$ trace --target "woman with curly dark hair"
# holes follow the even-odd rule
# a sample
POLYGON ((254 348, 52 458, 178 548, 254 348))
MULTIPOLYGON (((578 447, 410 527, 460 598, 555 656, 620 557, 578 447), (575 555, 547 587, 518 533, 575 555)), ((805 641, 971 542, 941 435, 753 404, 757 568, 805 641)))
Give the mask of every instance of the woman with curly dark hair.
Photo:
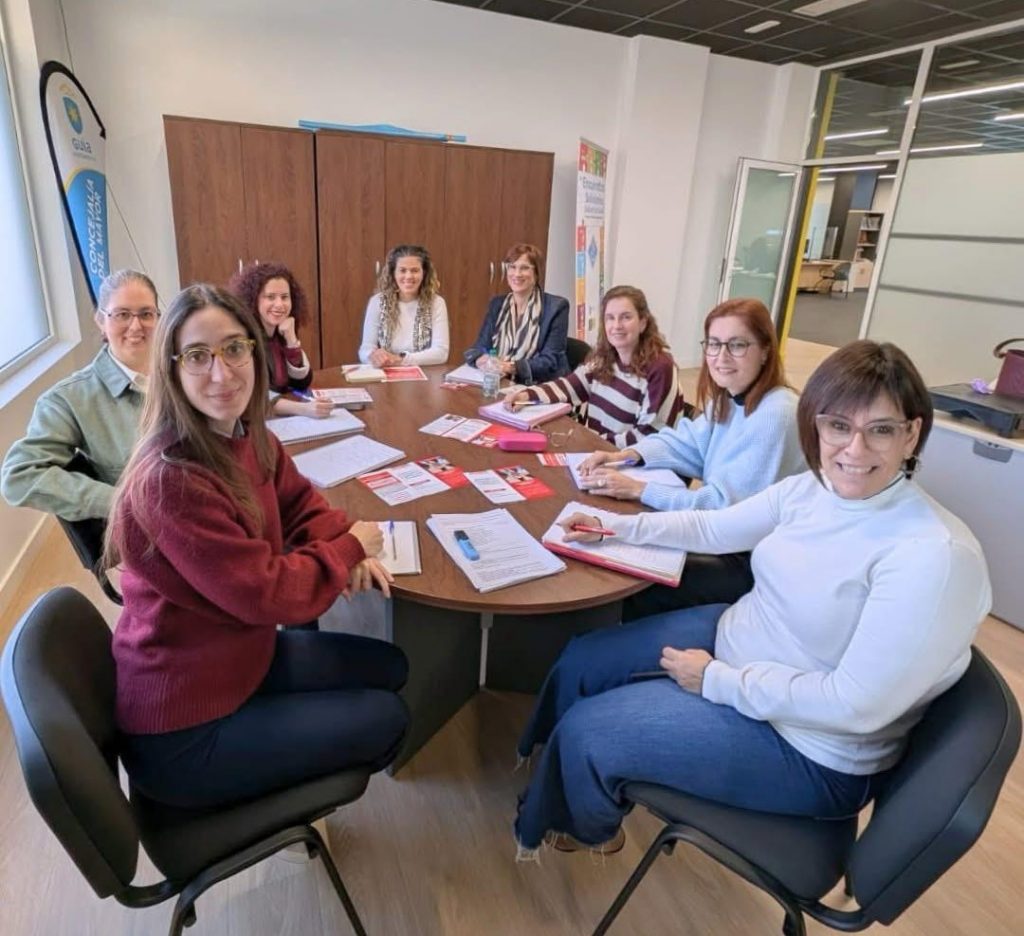
MULTIPOLYGON (((230 279, 229 288, 260 320, 266 340, 270 390, 278 394, 305 390, 312 383, 312 368, 298 338, 298 328, 306 322, 306 300, 304 292, 291 271, 281 263, 257 263, 246 265, 230 279)), ((279 395, 272 402, 271 409, 273 416, 302 415, 323 418, 330 415, 332 407, 329 401, 304 402, 279 395)))
POLYGON ((438 291, 438 278, 429 253, 423 246, 402 244, 391 249, 379 278, 377 293, 372 296, 367 306, 359 357, 362 362, 377 367, 396 366, 401 364, 420 365, 444 364, 449 356, 449 327, 446 303, 438 291))
POLYGON ((569 402, 574 408, 586 409, 585 425, 621 449, 633 445, 642 437, 674 424, 683 406, 675 363, 641 290, 631 286, 616 286, 606 292, 602 301, 602 314, 597 346, 582 365, 568 375, 506 397, 505 406, 510 409, 531 402, 569 402))

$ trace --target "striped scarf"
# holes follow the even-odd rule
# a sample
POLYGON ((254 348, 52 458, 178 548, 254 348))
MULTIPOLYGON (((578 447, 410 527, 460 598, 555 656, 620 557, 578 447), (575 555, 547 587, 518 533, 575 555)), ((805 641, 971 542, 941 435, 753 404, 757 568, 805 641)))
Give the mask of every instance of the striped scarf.
MULTIPOLYGON (((378 347, 390 351, 393 336, 400 312, 397 295, 380 293, 381 312, 378 323, 378 347)), ((413 327, 413 351, 420 351, 430 347, 432 342, 432 324, 431 303, 426 303, 421 295, 418 301, 416 316, 413 327)))
POLYGON ((527 359, 536 354, 539 338, 539 328, 542 306, 542 292, 536 288, 522 313, 517 313, 512 293, 507 294, 497 319, 493 343, 497 350, 499 358, 515 361, 527 359))

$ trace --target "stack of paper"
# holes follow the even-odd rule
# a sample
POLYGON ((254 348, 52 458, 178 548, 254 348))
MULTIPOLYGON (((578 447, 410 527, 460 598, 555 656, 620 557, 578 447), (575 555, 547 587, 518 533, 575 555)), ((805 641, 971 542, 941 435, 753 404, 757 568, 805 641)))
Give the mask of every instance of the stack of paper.
POLYGON ((434 534, 447 553, 479 592, 487 592, 564 571, 565 564, 546 550, 503 508, 482 513, 433 515, 426 521, 428 529, 434 534))
POLYGON ((479 415, 489 419, 509 425, 522 430, 530 430, 539 425, 571 411, 571 407, 569 403, 532 404, 512 411, 505 408, 504 402, 498 402, 482 406, 478 410, 479 415))
POLYGON ((290 416, 271 419, 267 419, 267 427, 284 444, 302 442, 361 430, 365 428, 365 423, 347 411, 342 410, 333 413, 328 417, 322 419, 303 416, 290 416))
POLYGON ((405 452, 363 436, 355 436, 303 453, 294 458, 295 465, 302 474, 319 487, 325 488, 333 486, 404 457, 405 452))
POLYGON ((576 502, 570 502, 563 509, 555 521, 542 538, 542 542, 549 550, 586 562, 623 572, 644 579, 674 586, 679 586, 687 552, 678 548, 666 546, 641 546, 623 542, 617 537, 606 537, 600 542, 592 543, 564 542, 564 530, 558 523, 577 512, 599 519, 602 524, 620 515, 576 502))
POLYGON ((444 379, 447 381, 466 383, 482 386, 483 380, 483 372, 469 364, 464 364, 446 374, 444 379))
MULTIPOLYGON (((660 484, 675 487, 686 487, 684 480, 679 476, 669 469, 662 468, 628 467, 613 466, 608 467, 614 467, 628 477, 646 483, 660 484)), ((593 486, 593 482, 582 477, 579 470, 580 465, 591 453, 565 453, 566 463, 570 469, 571 474, 576 486, 582 490, 588 490, 593 486)))
POLYGON ((383 369, 373 367, 369 365, 342 365, 342 371, 347 381, 355 383, 383 381, 385 378, 385 373, 383 369))

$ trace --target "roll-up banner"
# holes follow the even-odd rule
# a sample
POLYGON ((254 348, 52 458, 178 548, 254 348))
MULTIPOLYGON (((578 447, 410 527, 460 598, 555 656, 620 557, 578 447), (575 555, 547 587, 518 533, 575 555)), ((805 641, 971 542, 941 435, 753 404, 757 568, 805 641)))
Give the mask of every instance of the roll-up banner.
POLYGON ((49 61, 42 68, 40 82, 40 99, 47 139, 58 185, 73 234, 77 252, 85 273, 92 299, 95 304, 100 283, 109 272, 109 260, 105 160, 105 129, 88 95, 73 74, 61 62, 49 61))
POLYGON ((579 145, 577 188, 576 239, 576 279, 575 302, 576 309, 575 336, 583 339, 593 346, 597 338, 599 309, 604 290, 605 240, 605 198, 608 151, 582 138, 579 145))

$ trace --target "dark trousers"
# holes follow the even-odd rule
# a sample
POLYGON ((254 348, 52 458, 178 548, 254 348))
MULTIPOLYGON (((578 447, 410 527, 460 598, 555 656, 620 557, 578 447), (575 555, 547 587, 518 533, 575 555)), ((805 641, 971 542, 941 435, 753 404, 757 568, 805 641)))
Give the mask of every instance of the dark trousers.
POLYGON ((132 783, 149 798, 175 806, 198 808, 245 800, 353 766, 366 766, 378 771, 392 761, 407 730, 409 715, 404 701, 396 694, 407 679, 408 663, 402 650, 386 642, 355 635, 291 629, 278 631, 274 659, 259 689, 235 712, 217 720, 169 733, 122 736, 122 758, 132 783))
POLYGON ((716 555, 691 553, 687 555, 680 584, 676 587, 658 584, 627 598, 623 603, 623 623, 670 611, 713 604, 732 604, 753 589, 754 581, 750 565, 750 552, 716 555))

